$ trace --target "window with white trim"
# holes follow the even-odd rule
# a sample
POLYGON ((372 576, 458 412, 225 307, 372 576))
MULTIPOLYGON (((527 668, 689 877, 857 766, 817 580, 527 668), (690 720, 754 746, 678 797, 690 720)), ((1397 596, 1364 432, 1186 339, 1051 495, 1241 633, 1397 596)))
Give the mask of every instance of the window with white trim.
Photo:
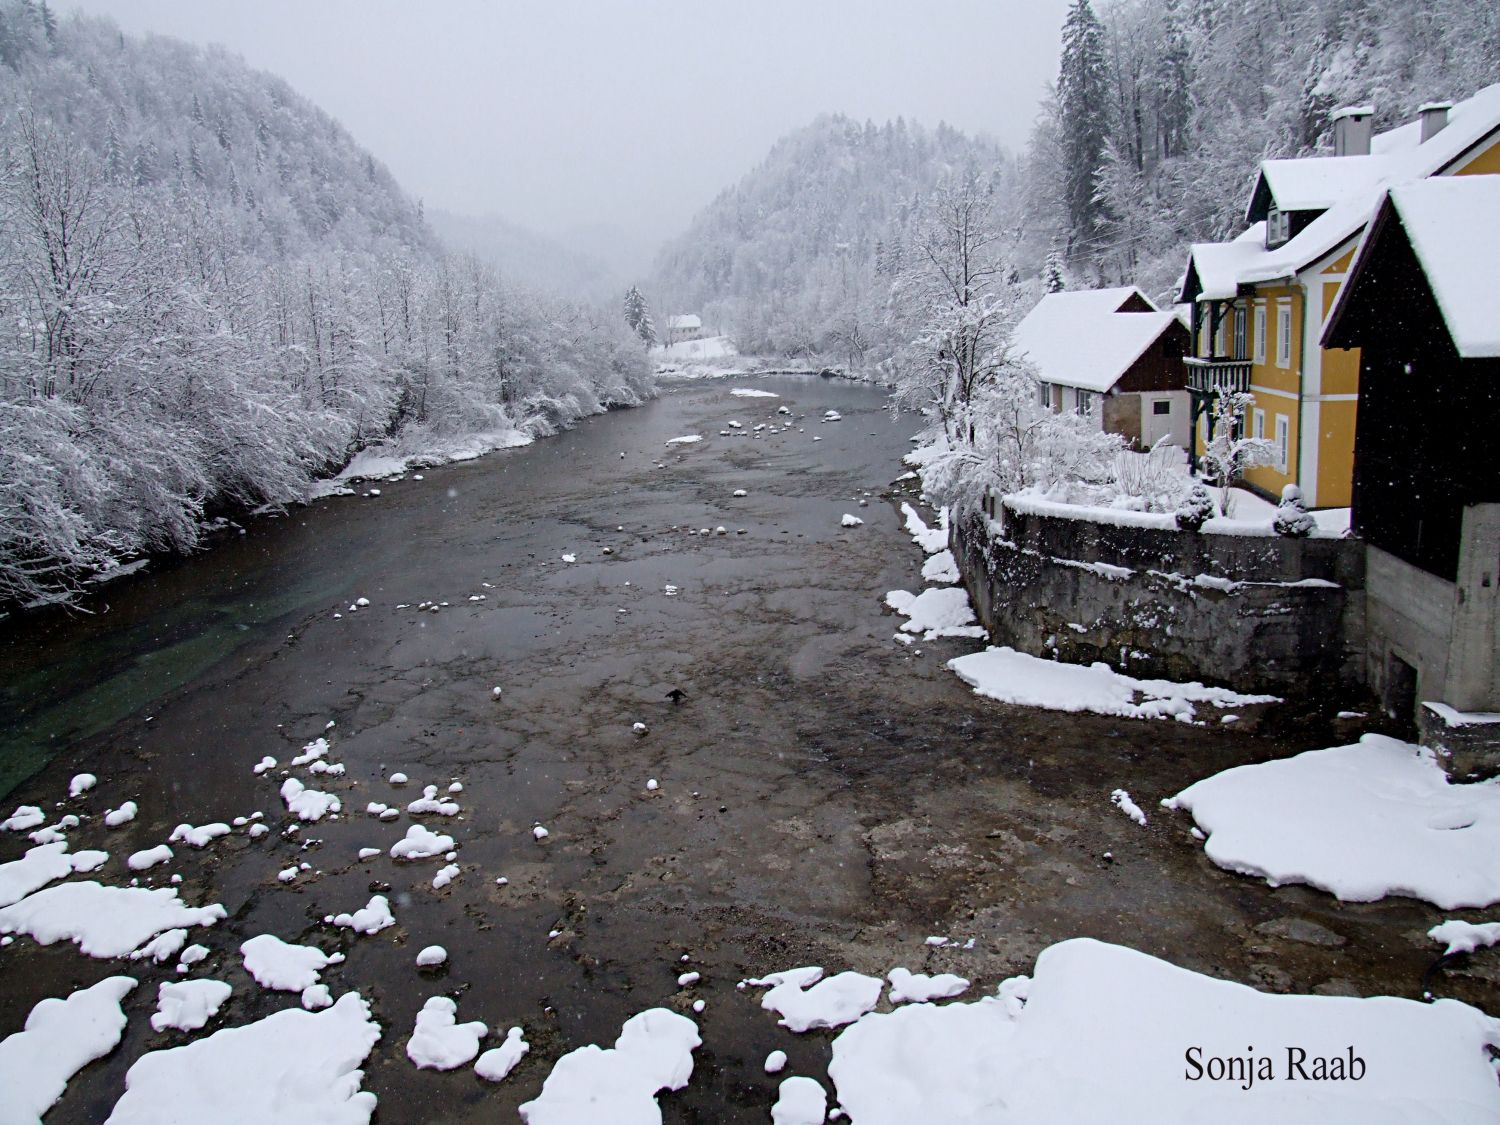
POLYGON ((1278 472, 1284 473, 1288 472, 1289 444, 1289 419, 1286 415, 1277 414, 1275 420, 1275 452, 1276 462, 1275 467, 1278 472))
POLYGON ((1080 389, 1077 392, 1077 413, 1083 417, 1093 416, 1095 394, 1091 392, 1080 389))
POLYGON ((1256 408, 1253 414, 1252 437, 1260 439, 1264 439, 1266 435, 1265 422, 1266 424, 1266 415, 1264 409, 1256 408))
POLYGON ((1280 302, 1277 307, 1277 351, 1276 366, 1283 368, 1290 368, 1292 351, 1292 312, 1290 302, 1280 302))
POLYGON ((1237 303, 1234 308, 1234 349, 1232 359, 1243 359, 1247 356, 1246 337, 1248 307, 1245 303, 1237 303))
POLYGON ((1264 302, 1255 304, 1254 311, 1254 343, 1253 362, 1259 365, 1264 365, 1267 361, 1267 325, 1268 311, 1264 302))

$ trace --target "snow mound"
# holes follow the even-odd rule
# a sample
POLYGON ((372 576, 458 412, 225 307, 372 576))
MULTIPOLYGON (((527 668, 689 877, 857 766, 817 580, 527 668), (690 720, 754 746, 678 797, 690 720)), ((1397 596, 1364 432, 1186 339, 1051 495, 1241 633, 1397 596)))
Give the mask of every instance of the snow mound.
POLYGON ((106 886, 94 881, 78 881, 45 888, 0 911, 0 933, 27 933, 42 945, 66 939, 77 944, 83 954, 101 958, 122 957, 163 931, 177 927, 210 926, 227 916, 224 906, 216 904, 195 908, 182 903, 175 888, 154 889, 106 886))
POLYGON ((418 860, 444 854, 454 849, 454 841, 451 836, 435 833, 421 825, 413 825, 408 830, 406 836, 391 847, 390 854, 393 859, 418 860))
POLYGON ((951 974, 940 974, 934 975, 914 974, 903 968, 895 968, 887 975, 891 986, 889 996, 891 1003, 923 1002, 954 997, 970 988, 970 980, 951 974))
POLYGON ((201 1029, 231 995, 233 989, 228 983, 209 979, 199 979, 179 982, 164 982, 159 986, 157 1011, 152 1015, 150 1020, 153 1030, 160 1031, 169 1028, 185 1031, 201 1029))
POLYGON ((937 1121, 992 1125, 1071 1125, 1078 1122, 1130 1122, 1307 1125, 1477 1124, 1500 1115, 1500 1091, 1485 1048, 1500 1043, 1500 1022, 1463 1003, 1269 994, 1195 973, 1133 950, 1075 938, 1042 951, 1033 978, 1019 977, 1001 984, 998 996, 937 1007, 920 1003, 863 1018, 836 1038, 829 1070, 842 1106, 859 1125, 937 1121), (1245 1060, 1253 1049, 1257 1079, 1251 1083, 1208 1080, 1210 1058, 1245 1060), (1313 1080, 1321 1058, 1328 1081, 1313 1080), (1308 1081, 1290 1070, 1297 1061, 1308 1081))
POLYGON ((1111 794, 1111 802, 1138 824, 1142 826, 1147 826, 1147 817, 1137 804, 1132 800, 1128 792, 1123 789, 1115 789, 1111 794))
POLYGON ((761 1008, 775 1011, 781 1016, 780 1025, 799 1033, 815 1028, 831 1028, 850 1023, 874 1008, 879 999, 884 983, 881 979, 852 972, 843 972, 824 980, 822 967, 806 967, 790 970, 746 982, 753 987, 766 987, 770 990, 762 997, 761 1008))
POLYGON ((1116 672, 1101 662, 1086 666, 1040 659, 1005 647, 995 647, 950 660, 947 665, 978 694, 1005 703, 1069 712, 1081 711, 1138 718, 1173 718, 1191 722, 1196 716, 1195 704, 1207 703, 1221 708, 1279 701, 1277 697, 1248 695, 1195 683, 1182 684, 1164 680, 1141 680, 1116 672))
POLYGON ((952 587, 927 588, 915 596, 906 591, 891 591, 886 596, 886 605, 910 619, 901 626, 902 631, 919 634, 929 641, 939 637, 960 637, 983 638, 988 635, 985 629, 977 624, 966 589, 952 587))
POLYGON ((302 782, 295 778, 288 778, 282 785, 280 793, 289 811, 303 821, 314 822, 321 820, 323 816, 341 811, 341 801, 334 795, 306 788, 302 782))
POLYGON ((107 1125, 163 1125, 168 1122, 213 1122, 217 1125, 255 1125, 273 1121, 281 1125, 366 1125, 375 1109, 376 1095, 360 1090, 364 1073, 359 1069, 382 1032, 358 993, 348 993, 319 1014, 290 1008, 248 1025, 224 1029, 183 1047, 146 1053, 126 1074, 126 1093, 115 1106, 107 1125))
POLYGON ((845 528, 852 528, 862 526, 864 522, 862 518, 846 513, 841 516, 841 526, 845 528))
POLYGON ((1434 940, 1446 943, 1445 955, 1472 952, 1479 948, 1500 944, 1500 922, 1494 922, 1474 924, 1459 920, 1449 920, 1430 929, 1427 935, 1434 940))
POLYGON ((428 999, 417 1016, 414 1029, 407 1046, 408 1057, 419 1068, 447 1071, 465 1065, 476 1057, 480 1040, 488 1034, 488 1028, 483 1022, 475 1021, 459 1025, 456 1021, 457 1005, 451 998, 439 996, 428 999))
POLYGON ((736 388, 729 391, 732 396, 751 398, 778 398, 780 397, 777 393, 756 389, 736 388))
POLYGON ((316 947, 290 944, 269 933, 250 938, 240 946, 246 971, 263 987, 274 990, 301 992, 318 985, 320 972, 329 965, 344 961, 342 953, 328 954, 316 947))
POLYGON ((670 439, 664 444, 669 445, 682 445, 698 443, 702 441, 702 435, 685 435, 670 439))
POLYGON ((905 528, 912 537, 913 541, 927 554, 935 554, 948 549, 948 509, 944 506, 939 513, 939 524, 937 528, 930 527, 909 503, 903 502, 901 506, 905 519, 905 528))
POLYGON ((1229 769, 1186 788, 1167 804, 1190 811, 1199 827, 1208 834, 1204 852, 1220 867, 1266 879, 1270 884, 1307 883, 1346 901, 1372 901, 1393 894, 1423 899, 1445 910, 1485 906, 1500 901, 1500 782, 1451 784, 1430 750, 1373 733, 1352 745, 1306 752, 1291 758, 1229 769))
POLYGON ((475 1064, 475 1075, 492 1082, 498 1082, 504 1079, 529 1051, 529 1043, 522 1038, 523 1032, 522 1027, 511 1027, 508 1032, 506 1039, 499 1047, 486 1051, 480 1055, 475 1064))
POLYGON ((70 856, 66 840, 32 847, 20 859, 0 865, 0 907, 9 906, 49 883, 78 871, 92 870, 100 864, 93 861, 104 852, 82 852, 70 856))
POLYGON ((339 928, 349 928, 363 934, 373 934, 395 924, 395 919, 390 909, 388 900, 384 895, 376 894, 371 898, 366 906, 351 913, 342 913, 324 920, 339 928))
POLYGON ((827 1109, 827 1098, 825 1090, 816 1080, 807 1077, 796 1076, 785 1079, 780 1085, 777 1102, 772 1107, 772 1125, 821 1125, 825 1120, 827 1109))
POLYGON ((23 1030, 0 1041, 0 1122, 40 1124, 42 1116, 63 1094, 70 1079, 82 1067, 112 1051, 119 1042, 128 1021, 120 1002, 138 983, 133 977, 115 976, 73 993, 65 999, 48 998, 39 1002, 28 1015, 23 1030))
POLYGON ((652 1008, 628 1019, 612 1049, 589 1045, 562 1056, 548 1076, 539 1097, 518 1107, 526 1125, 595 1125, 606 1118, 613 1125, 660 1125, 661 1115, 655 1096, 660 1090, 679 1090, 689 1082, 693 1068, 692 1052, 702 1043, 695 1022, 664 1008, 652 1008))
POLYGON ((950 549, 946 548, 926 558, 922 570, 923 581, 935 583, 957 583, 960 577, 955 558, 950 549))

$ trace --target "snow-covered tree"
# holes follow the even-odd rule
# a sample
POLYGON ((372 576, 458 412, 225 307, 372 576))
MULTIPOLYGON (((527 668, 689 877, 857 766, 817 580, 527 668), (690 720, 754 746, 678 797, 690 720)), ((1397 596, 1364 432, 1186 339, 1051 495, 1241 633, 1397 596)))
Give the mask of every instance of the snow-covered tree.
POLYGON ((647 304, 644 297, 636 285, 631 285, 625 295, 623 303, 624 318, 627 325, 632 332, 637 332, 642 319, 647 315, 647 304))
POLYGON ((935 416, 951 441, 973 441, 976 398, 1013 366, 1010 335, 1018 316, 1019 293, 1012 283, 1013 272, 1000 222, 994 176, 971 165, 945 179, 925 203, 905 255, 905 266, 893 290, 895 302, 908 313, 913 331, 893 362, 897 403, 935 416))
POLYGON ((1214 397, 1211 415, 1211 436, 1200 459, 1205 476, 1220 490, 1220 509, 1228 516, 1230 504, 1229 489, 1249 468, 1270 464, 1274 461, 1275 447, 1267 439, 1245 436, 1245 420, 1254 403, 1254 397, 1247 393, 1222 390, 1214 397))
POLYGON ((1300 488, 1294 483, 1284 486, 1276 514, 1273 520, 1273 528, 1278 535, 1294 538, 1304 538, 1310 535, 1315 528, 1315 520, 1306 510, 1300 488))
POLYGON ((1064 192, 1068 218, 1069 256, 1085 255, 1092 250, 1104 215, 1102 205, 1096 196, 1096 179, 1102 165, 1109 134, 1109 103, 1103 29, 1088 0, 1072 0, 1063 28, 1062 52, 1057 87, 1057 97, 1064 192))
POLYGON ((1043 269, 1043 289, 1049 294, 1064 291, 1067 287, 1060 253, 1054 249, 1048 253, 1043 269))

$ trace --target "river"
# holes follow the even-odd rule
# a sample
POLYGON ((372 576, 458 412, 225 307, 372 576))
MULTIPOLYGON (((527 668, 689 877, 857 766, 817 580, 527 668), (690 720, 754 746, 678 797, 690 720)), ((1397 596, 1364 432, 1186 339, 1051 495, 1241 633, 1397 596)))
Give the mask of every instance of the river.
MULTIPOLYGON (((899 460, 915 427, 871 387, 805 376, 673 385, 654 404, 589 420, 554 438, 260 520, 199 556, 107 585, 77 614, 25 615, 0 623, 4 779, 19 786, 8 800, 54 806, 76 771, 97 773, 73 847, 103 847, 115 856, 99 877, 122 883, 122 855, 165 840, 172 827, 263 813, 281 828, 280 771, 250 772, 264 754, 286 761, 325 729, 345 777, 308 783, 339 794, 345 814, 292 835, 235 833, 173 862, 186 900, 223 902, 229 920, 193 936, 214 950, 200 970, 236 987, 214 1027, 260 1017, 296 1001, 258 988, 239 965, 238 943, 262 931, 348 954, 324 980, 370 997, 385 1032, 365 1070, 383 1121, 507 1120, 569 1048, 613 1042, 625 1018, 659 1004, 693 1015, 704 1039, 690 1086, 662 1099, 667 1121, 766 1121, 777 1083, 760 1065, 772 1049, 790 1053, 788 1073, 824 1077, 831 1035, 785 1033, 736 981, 796 966, 962 973, 988 993, 1054 941, 1081 935, 1122 942, 1205 972, 1275 989, 1411 993, 1426 962, 1398 935, 1432 924, 1435 912, 1405 899, 1351 908, 1299 887, 1274 891, 1214 868, 1158 799, 1219 768, 1303 748, 1265 733, 1029 711, 978 700, 942 664, 975 642, 895 645, 885 591, 920 588, 921 553, 901 529, 900 500, 917 500, 899 460), (402 1050, 422 1000, 439 992, 458 998, 460 1019, 525 1027, 532 1052, 503 1084, 414 1069, 402 1050), (367 801, 405 804, 421 785, 459 782, 462 813, 441 825, 458 839, 459 878, 433 891, 434 862, 398 866, 383 853, 412 821, 380 822, 362 812, 367 801), (324 914, 361 907, 376 889, 390 894, 398 926, 357 939, 322 924, 324 914), (414 970, 415 951, 435 942, 449 949, 450 965, 434 977, 414 970), (137 821, 107 833, 96 815, 130 797, 142 807, 137 821), (1108 803, 1121 784, 1153 815, 1143 830, 1108 803), (1306 927, 1265 927, 1283 917, 1314 923, 1328 940, 1304 941, 1306 927), (286 886, 276 872, 304 860, 311 867, 286 886), (779 398, 732 397, 734 386, 770 391, 779 398), (685 965, 703 978, 679 989, 685 965)), ((101 1121, 139 1054, 189 1037, 151 1032, 145 1018, 171 968, 134 963, 126 970, 141 978, 122 1048, 79 1074, 48 1122, 101 1121)), ((0 1036, 19 1028, 36 1001, 121 970, 117 964, 22 940, 0 951, 0 1036)), ((21 841, 5 838, 0 861, 19 855, 21 841)))

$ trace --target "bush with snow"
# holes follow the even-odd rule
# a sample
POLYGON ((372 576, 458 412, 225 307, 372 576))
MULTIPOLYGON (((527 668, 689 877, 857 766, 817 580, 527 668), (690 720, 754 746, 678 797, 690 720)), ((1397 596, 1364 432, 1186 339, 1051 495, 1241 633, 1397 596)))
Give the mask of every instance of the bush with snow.
POLYGON ((1288 484, 1283 488, 1282 495, 1273 523, 1273 528, 1277 535, 1292 538, 1304 538, 1310 535, 1315 528, 1315 521, 1305 508, 1300 489, 1296 484, 1288 484))

